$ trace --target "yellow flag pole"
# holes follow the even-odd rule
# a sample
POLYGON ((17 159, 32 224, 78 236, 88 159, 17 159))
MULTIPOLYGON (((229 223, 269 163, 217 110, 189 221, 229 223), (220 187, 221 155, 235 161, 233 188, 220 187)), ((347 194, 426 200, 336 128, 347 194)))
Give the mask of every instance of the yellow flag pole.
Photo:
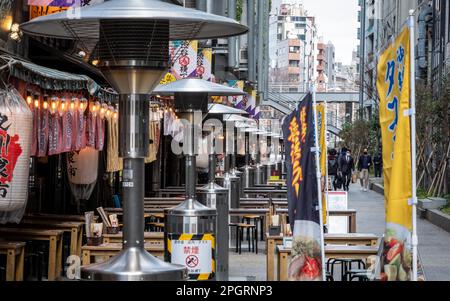
POLYGON ((411 121, 411 140, 412 184, 412 198, 411 202, 412 208, 412 237, 413 259, 413 281, 418 281, 418 268, 417 264, 418 258, 417 214, 416 210, 417 202, 417 194, 416 163, 416 101, 415 78, 415 21, 414 10, 410 10, 409 13, 410 41, 410 94, 410 111, 409 113, 411 121))

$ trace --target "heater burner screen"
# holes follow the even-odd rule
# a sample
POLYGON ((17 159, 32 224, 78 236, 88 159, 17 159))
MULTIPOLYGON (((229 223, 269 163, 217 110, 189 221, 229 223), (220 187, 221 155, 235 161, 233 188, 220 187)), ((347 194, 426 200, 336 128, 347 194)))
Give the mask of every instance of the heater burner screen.
POLYGON ((109 19, 100 21, 100 38, 98 51, 99 57, 101 62, 108 62, 108 66, 123 66, 127 61, 126 65, 131 66, 136 66, 160 68, 166 68, 168 64, 169 58, 168 47, 169 49, 169 33, 170 27, 169 21, 159 20, 119 20, 109 19))

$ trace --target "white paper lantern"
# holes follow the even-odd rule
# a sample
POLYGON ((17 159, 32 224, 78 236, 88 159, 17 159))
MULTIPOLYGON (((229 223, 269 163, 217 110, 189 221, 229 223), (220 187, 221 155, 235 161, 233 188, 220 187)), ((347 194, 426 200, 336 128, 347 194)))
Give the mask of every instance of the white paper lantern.
POLYGON ((96 184, 98 175, 98 168, 99 152, 93 148, 87 147, 78 152, 71 152, 67 154, 67 170, 71 191, 77 201, 84 200, 88 200, 90 197, 96 184))
POLYGON ((67 155, 67 167, 68 175, 70 183, 80 185, 85 185, 94 183, 97 181, 98 169, 98 162, 99 152, 93 148, 88 147, 78 152, 72 152, 67 155))
MULTIPOLYGON (((0 91, 0 213, 19 211, 20 219, 26 206, 28 195, 29 167, 30 162, 31 140, 33 124, 33 115, 25 100, 21 96, 18 91, 13 89, 0 91)), ((7 220, 17 220, 16 218, 3 214, 0 218, 5 223, 5 215, 7 220)))

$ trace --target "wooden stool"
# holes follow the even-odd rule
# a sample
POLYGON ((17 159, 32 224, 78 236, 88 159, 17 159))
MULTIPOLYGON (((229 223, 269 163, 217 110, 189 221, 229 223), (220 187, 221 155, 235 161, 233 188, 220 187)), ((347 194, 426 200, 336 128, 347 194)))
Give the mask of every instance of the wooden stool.
MULTIPOLYGON (((252 220, 254 223, 253 223, 257 228, 258 226, 258 221, 260 222, 261 236, 260 240, 263 241, 264 241, 264 220, 263 216, 257 215, 246 215, 244 216, 243 217, 243 222, 248 224, 252 224, 252 220)), ((256 238, 257 240, 257 237, 256 238)))
POLYGON ((25 248, 26 243, 20 242, 0 241, 0 254, 4 254, 7 256, 6 277, 6 281, 23 281, 24 268, 24 264, 25 248))
POLYGON ((232 227, 236 227, 236 253, 237 253, 241 254, 242 250, 242 246, 241 243, 243 235, 243 232, 246 228, 247 232, 247 237, 249 245, 249 252, 257 251, 256 252, 257 255, 258 251, 257 227, 256 225, 244 224, 238 223, 236 224, 231 224, 228 226, 232 227), (255 244, 256 242, 256 246, 255 248, 255 244))
POLYGON ((151 227, 152 232, 163 232, 165 227, 164 223, 160 223, 152 222, 150 224, 149 222, 150 229, 151 227))

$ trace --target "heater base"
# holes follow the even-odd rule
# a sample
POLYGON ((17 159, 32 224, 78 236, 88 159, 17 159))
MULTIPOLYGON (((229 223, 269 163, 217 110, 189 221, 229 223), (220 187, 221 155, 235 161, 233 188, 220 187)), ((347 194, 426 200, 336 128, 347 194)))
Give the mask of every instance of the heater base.
POLYGON ((81 276, 82 280, 95 281, 182 281, 187 280, 187 271, 184 267, 167 263, 156 258, 141 248, 130 248, 122 251, 116 256, 104 263, 94 264, 81 268, 81 276))

